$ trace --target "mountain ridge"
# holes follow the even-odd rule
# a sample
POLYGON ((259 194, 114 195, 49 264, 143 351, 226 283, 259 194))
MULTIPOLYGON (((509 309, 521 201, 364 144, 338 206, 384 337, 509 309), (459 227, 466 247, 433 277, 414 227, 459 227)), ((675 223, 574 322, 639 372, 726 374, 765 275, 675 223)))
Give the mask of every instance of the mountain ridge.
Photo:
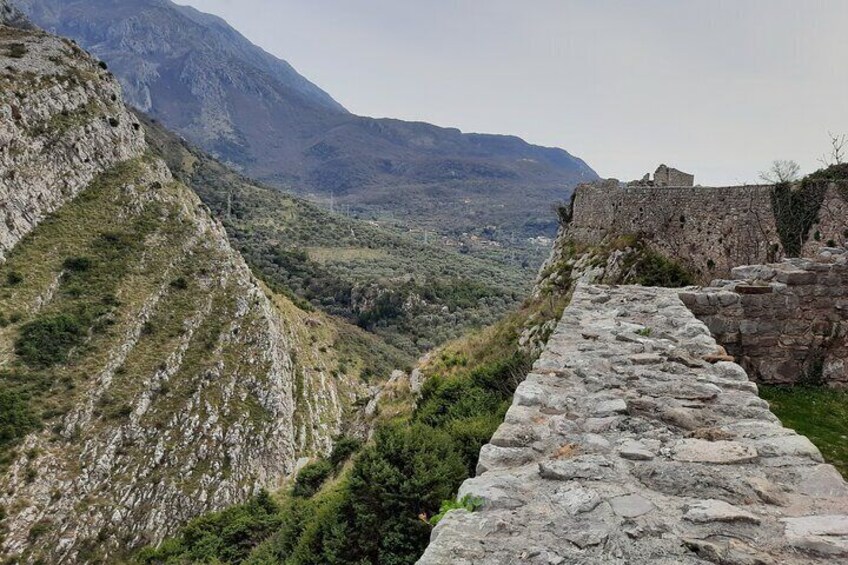
POLYGON ((463 132, 426 123, 354 115, 319 95, 302 96, 291 83, 301 80, 292 75, 275 83, 265 63, 269 55, 250 43, 219 18, 161 0, 130 2, 123 0, 18 0, 17 4, 39 24, 75 39, 110 65, 122 83, 129 102, 250 177, 302 195, 333 199, 367 217, 378 217, 388 213, 410 225, 446 234, 480 233, 485 226, 497 227, 494 239, 505 242, 515 233, 529 237, 554 234, 557 225, 549 208, 550 202, 567 200, 572 186, 598 177, 586 163, 561 149, 535 146, 517 137, 463 132))

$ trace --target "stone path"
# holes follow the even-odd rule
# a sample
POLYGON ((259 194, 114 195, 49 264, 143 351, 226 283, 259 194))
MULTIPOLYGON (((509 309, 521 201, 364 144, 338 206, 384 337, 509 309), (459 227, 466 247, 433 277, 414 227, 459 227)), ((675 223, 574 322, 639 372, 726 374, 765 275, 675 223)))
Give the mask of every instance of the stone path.
POLYGON ((848 563, 848 485, 808 439, 782 427, 739 365, 725 361, 709 363, 703 359, 720 359, 715 341, 672 290, 637 287, 579 286, 547 348, 519 388, 504 422, 481 452, 477 476, 464 482, 459 494, 482 498, 484 506, 472 513, 463 510, 450 512, 433 531, 432 542, 419 564, 691 564, 698 563, 745 564, 848 563))

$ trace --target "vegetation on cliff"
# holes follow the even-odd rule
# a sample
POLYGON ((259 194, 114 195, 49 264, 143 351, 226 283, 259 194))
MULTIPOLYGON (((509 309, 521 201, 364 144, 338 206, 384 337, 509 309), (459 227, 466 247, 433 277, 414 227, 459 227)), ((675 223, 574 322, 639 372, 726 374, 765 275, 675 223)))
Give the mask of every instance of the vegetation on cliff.
MULTIPOLYGON (((828 187, 828 182, 848 180, 848 164, 834 164, 810 174, 798 184, 794 186, 787 182, 777 183, 772 190, 772 206, 781 243, 787 256, 798 257, 806 241, 811 237, 817 236, 812 229, 819 220, 819 215, 828 187)), ((839 194, 848 202, 848 194, 843 186, 839 194)))

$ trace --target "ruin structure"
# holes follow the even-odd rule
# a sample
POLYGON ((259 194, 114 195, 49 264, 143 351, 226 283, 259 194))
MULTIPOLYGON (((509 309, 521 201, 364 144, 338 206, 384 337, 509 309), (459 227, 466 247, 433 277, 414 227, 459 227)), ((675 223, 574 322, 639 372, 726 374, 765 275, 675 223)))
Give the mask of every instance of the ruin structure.
POLYGON ((595 246, 622 236, 636 236, 664 255, 680 262, 693 271, 699 282, 706 283, 716 278, 727 278, 734 266, 775 262, 792 255, 813 256, 823 247, 845 246, 848 241, 848 182, 818 182, 805 185, 803 195, 792 189, 767 185, 716 187, 621 186, 616 180, 577 187, 572 200, 570 218, 563 235, 578 244, 595 246))
POLYGON ((843 248, 826 248, 816 258, 790 259, 778 264, 736 267, 731 271, 732 280, 716 280, 709 288, 687 290, 680 295, 685 304, 706 324, 719 343, 746 369, 754 381, 771 384, 799 384, 848 387, 848 251, 843 248))
POLYGON ((694 184, 694 175, 679 170, 661 163, 656 170, 652 180, 650 174, 646 174, 641 180, 628 183, 628 186, 646 186, 669 187, 692 187, 694 184))

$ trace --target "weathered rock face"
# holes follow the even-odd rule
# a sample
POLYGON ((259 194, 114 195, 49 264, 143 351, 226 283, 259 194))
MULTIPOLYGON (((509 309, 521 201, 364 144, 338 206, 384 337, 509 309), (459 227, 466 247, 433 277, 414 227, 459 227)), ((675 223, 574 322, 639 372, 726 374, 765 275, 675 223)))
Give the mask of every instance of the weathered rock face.
POLYGON ((810 441, 781 426, 740 366, 727 362, 709 363, 703 360, 718 349, 707 328, 689 312, 673 290, 633 287, 578 286, 560 323, 530 375, 518 388, 504 422, 481 452, 477 476, 464 482, 459 494, 482 498, 483 506, 475 512, 452 511, 438 524, 421 564, 582 563, 720 563, 725 564, 837 562, 848 558, 848 487, 833 466, 826 465, 810 441))
POLYGON ((0 24, 15 27, 27 29, 31 29, 34 27, 27 19, 17 8, 9 4, 8 0, 0 0, 0 24))
POLYGON ((99 65, 72 42, 35 31, 0 26, 0 176, 0 258, 48 214, 56 210, 75 196, 92 181, 95 175, 118 162, 140 156, 146 148, 139 123, 125 109, 118 86, 99 65))
POLYGON ((755 381, 772 384, 792 384, 805 380, 810 384, 824 384, 848 386, 848 266, 848 250, 841 248, 824 249, 818 257, 809 259, 791 259, 777 264, 736 267, 732 271, 732 280, 717 280, 708 288, 690 290, 681 294, 681 298, 698 317, 706 323, 715 337, 740 363, 755 381))
POLYGON ((263 486, 275 488, 299 457, 328 450, 357 385, 340 373, 322 328, 314 330, 306 322, 308 316, 286 300, 272 295, 255 280, 219 225, 190 190, 174 180, 163 163, 147 154, 141 128, 125 112, 116 82, 74 45, 41 32, 28 32, 0 25, 0 203, 6 221, 0 222, 0 386, 17 410, 4 425, 24 417, 17 428, 5 427, 0 441, 0 559, 19 559, 22 563, 116 563, 125 552, 145 543, 155 543, 194 516, 243 501, 263 486), (5 432, 23 428, 30 432, 11 438, 5 432))
MULTIPOLYGON (((661 254, 684 263, 698 275, 699 280, 705 283, 715 278, 728 276, 731 268, 740 265, 773 262, 784 257, 784 250, 778 228, 772 193, 774 187, 765 185, 720 187, 669 187, 619 186, 616 181, 593 185, 581 185, 575 191, 571 219, 564 236, 578 244, 596 245, 620 236, 640 236, 661 254)), ((799 252, 807 257, 826 245, 845 245, 848 241, 844 214, 848 208, 848 183, 822 183, 823 195, 821 206, 807 233, 801 234, 805 242, 799 252)))

